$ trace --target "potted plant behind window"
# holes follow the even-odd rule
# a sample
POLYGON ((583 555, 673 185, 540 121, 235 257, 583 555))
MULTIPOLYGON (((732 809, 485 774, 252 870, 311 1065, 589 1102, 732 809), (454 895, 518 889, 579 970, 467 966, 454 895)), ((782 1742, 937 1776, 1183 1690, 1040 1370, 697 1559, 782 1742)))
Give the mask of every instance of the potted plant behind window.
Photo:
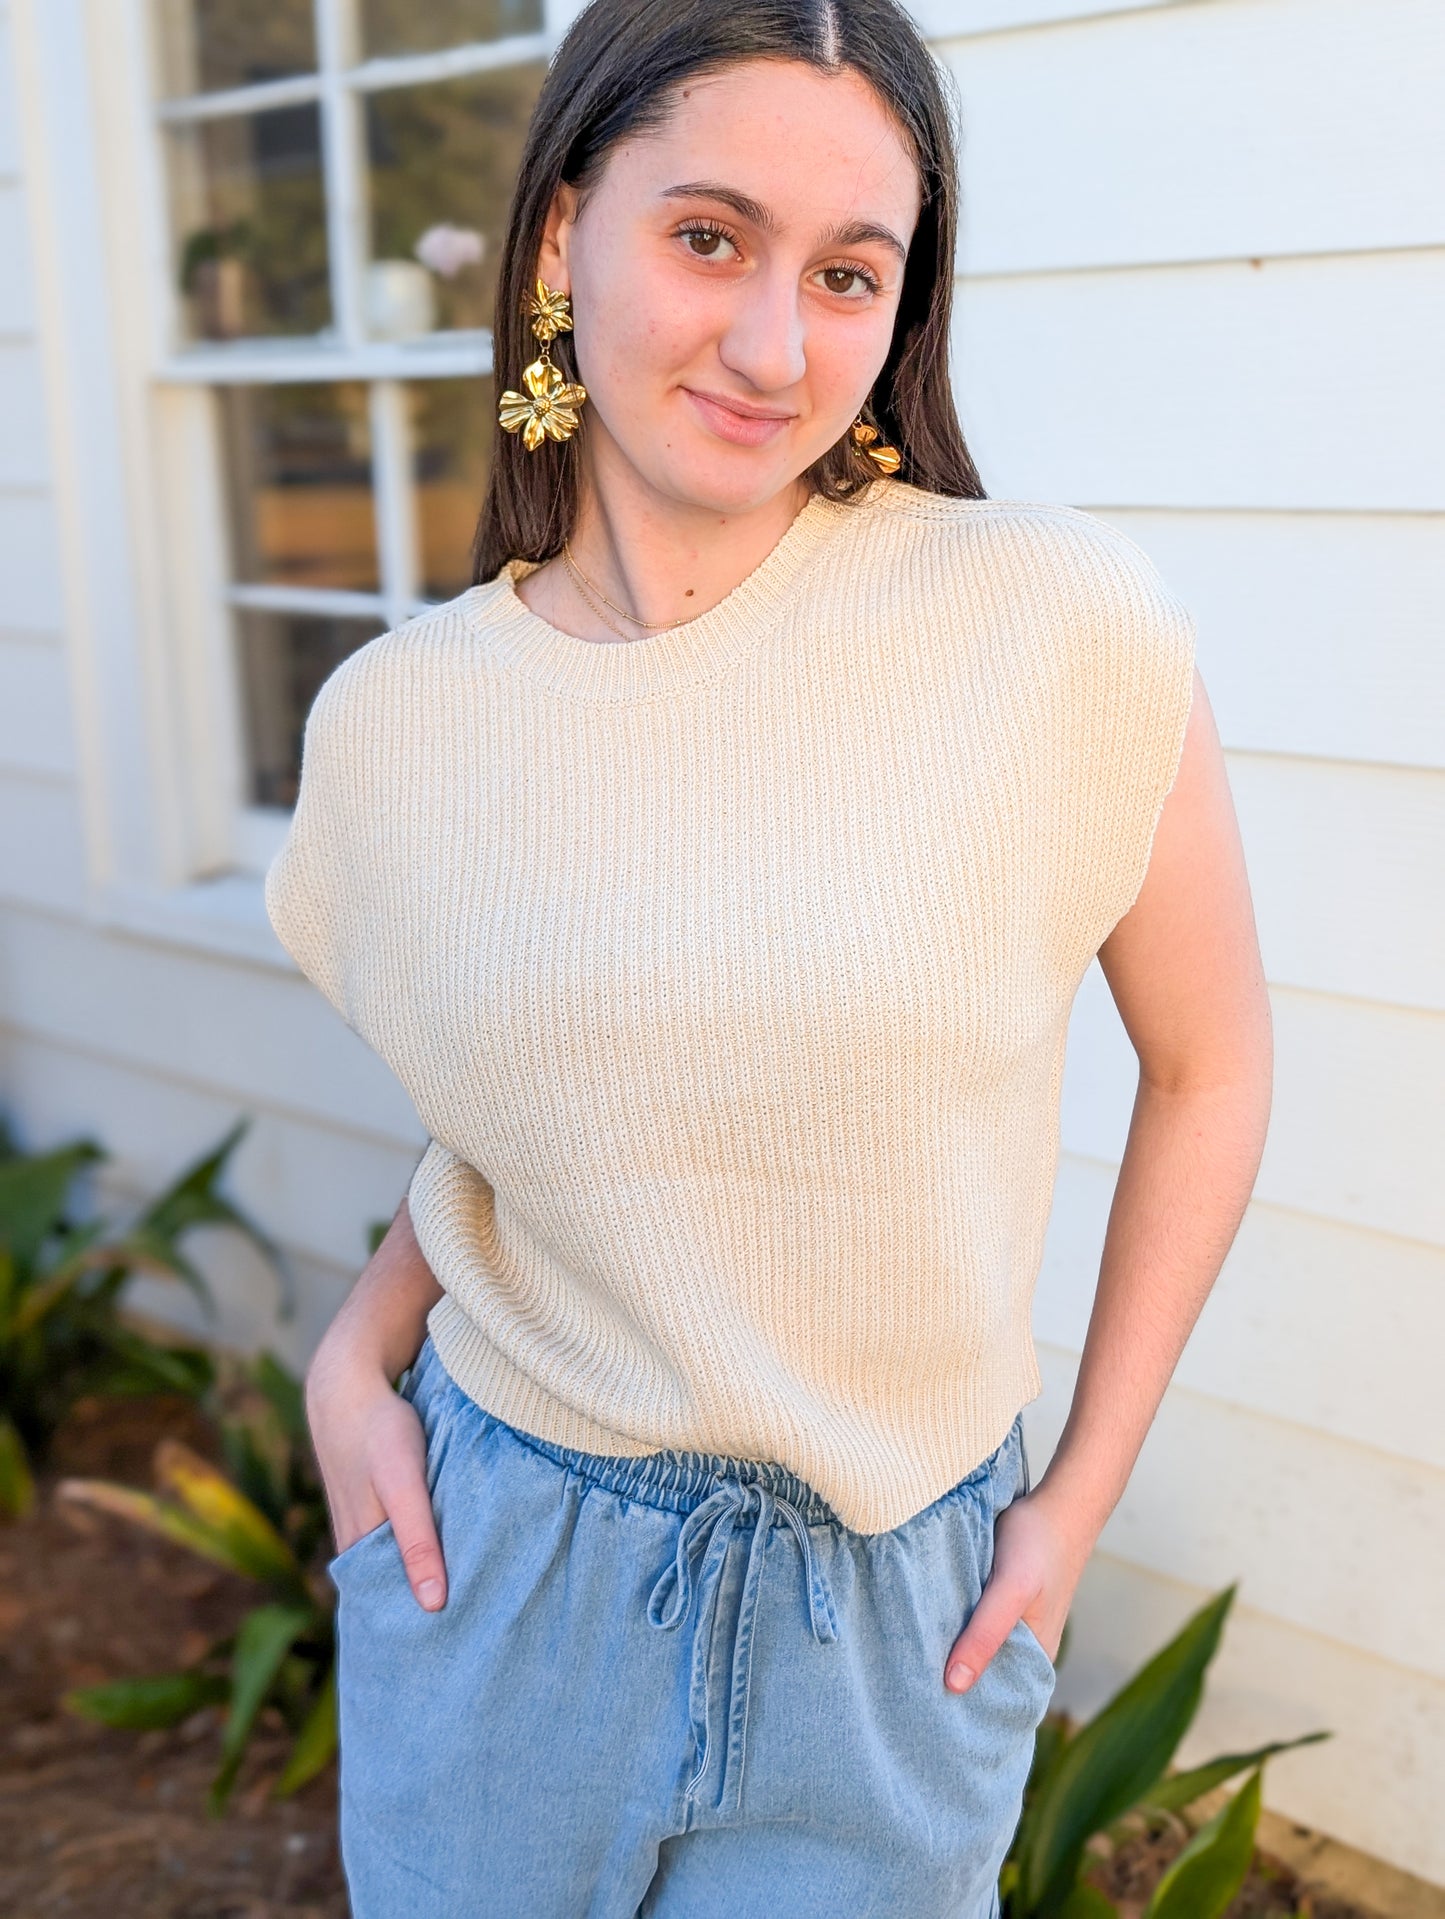
POLYGON ((253 228, 244 217, 228 223, 199 227, 187 235, 182 251, 179 278, 180 290, 193 301, 196 337, 208 339, 230 339, 244 335, 252 306, 253 276, 252 258, 253 228))
MULTIPOLYGON (((427 228, 414 244, 414 258, 383 258, 369 263, 367 279, 368 325, 373 337, 404 338, 439 329, 439 282, 467 281, 485 255, 485 237, 479 231, 442 221, 427 228)), ((452 300, 443 292, 442 301, 449 307, 452 300)))

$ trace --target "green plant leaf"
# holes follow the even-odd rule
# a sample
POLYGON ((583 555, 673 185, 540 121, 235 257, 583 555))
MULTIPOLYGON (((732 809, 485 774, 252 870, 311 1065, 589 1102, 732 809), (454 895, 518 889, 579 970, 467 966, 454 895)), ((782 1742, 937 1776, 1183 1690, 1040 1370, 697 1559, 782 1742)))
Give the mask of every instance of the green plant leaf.
POLYGON ((1059 1909, 1060 1919, 1117 1919, 1117 1908, 1101 1891, 1086 1881, 1080 1880, 1070 1889, 1064 1904, 1059 1909))
POLYGON ((155 1450, 155 1469, 160 1482, 214 1537, 225 1542, 235 1566, 254 1578, 284 1585, 300 1584, 302 1570, 290 1546, 265 1514, 211 1463, 173 1437, 162 1441, 155 1450))
POLYGON ((106 1259, 107 1249, 95 1247, 105 1230, 104 1220, 93 1220, 60 1232, 48 1270, 43 1275, 33 1274, 30 1285, 18 1294, 9 1317, 12 1334, 20 1335, 37 1325, 71 1293, 88 1272, 106 1259))
POLYGON ((296 1791, 320 1773, 336 1754, 338 1740, 338 1730, 335 1665, 333 1661, 326 1674, 312 1710, 302 1725, 288 1761, 273 1790, 273 1796, 282 1797, 296 1791))
POLYGON ((30 1511, 34 1504, 35 1486, 23 1438, 10 1419, 0 1413, 0 1517, 19 1519, 30 1511))
POLYGON ((26 1155, 0 1161, 0 1238, 10 1249, 23 1283, 37 1263, 48 1239, 63 1226, 66 1201, 73 1180, 82 1167, 106 1157, 98 1143, 87 1138, 45 1154, 26 1155))
POLYGON ((194 1226, 229 1226, 246 1236, 270 1262, 281 1282, 280 1317, 289 1318, 294 1313, 295 1292, 281 1247, 251 1218, 219 1191, 218 1183, 236 1146, 252 1124, 249 1117, 242 1115, 215 1146, 187 1168, 143 1213, 134 1230, 143 1238, 166 1244, 181 1276, 193 1284, 200 1278, 176 1250, 175 1241, 194 1226))
POLYGON ((229 1545, 182 1508, 139 1490, 105 1481, 69 1478, 61 1480, 55 1489, 55 1498, 113 1514, 167 1539, 232 1572, 250 1576, 248 1568, 238 1562, 229 1545))
POLYGON ((187 1506, 105 1480, 64 1479, 55 1488, 55 1497, 105 1511, 140 1526, 235 1574, 292 1589, 301 1588, 304 1579, 296 1557, 257 1511, 232 1490, 236 1513, 233 1523, 221 1512, 218 1523, 212 1523, 187 1506))
POLYGON ((1236 1587, 1232 1585, 1193 1614, 1179 1633, 1059 1750, 1022 1817, 1017 1848, 1021 1911, 1056 1918, 1077 1877, 1087 1839, 1124 1813, 1161 1777, 1198 1709, 1206 1667, 1215 1654, 1236 1587))
POLYGON ((1255 1835, 1261 1806, 1262 1770, 1257 1767, 1225 1807, 1196 1832, 1159 1881, 1146 1909, 1143 1919, 1221 1919, 1245 1880, 1254 1855, 1255 1835))
POLYGON ((254 1609, 243 1621, 236 1638, 231 1670, 230 1710, 222 1736, 222 1765, 212 1783, 209 1802, 212 1814, 222 1811, 237 1775, 257 1715, 294 1641, 312 1624, 315 1616, 311 1608, 268 1605, 254 1609))
POLYGON ((136 1730, 165 1728, 177 1725, 201 1707, 226 1700, 231 1684, 225 1675, 182 1671, 177 1673, 135 1678, 71 1690, 62 1695, 61 1705, 76 1715, 117 1728, 136 1730))
POLYGON ((170 1236, 155 1228, 142 1224, 133 1227, 112 1242, 109 1249, 116 1269, 124 1275, 133 1270, 180 1280, 192 1293, 213 1319, 216 1311, 215 1303, 205 1278, 170 1236))
POLYGON ((1136 1801, 1136 1810, 1157 1809, 1161 1811, 1176 1811, 1223 1784, 1229 1779, 1275 1754, 1332 1737, 1333 1733, 1327 1730, 1319 1730, 1292 1740, 1273 1742, 1244 1753, 1222 1755, 1211 1761, 1187 1771, 1162 1777, 1136 1801))
POLYGON ((304 1394, 301 1381, 280 1363, 270 1351, 263 1351, 252 1366, 252 1377, 257 1387, 275 1410, 287 1438, 294 1444, 309 1445, 309 1429, 304 1410, 304 1394))
POLYGON ((91 1389, 115 1396, 131 1396, 171 1391, 197 1399, 213 1384, 216 1363, 204 1347, 179 1344, 159 1344, 118 1321, 103 1330, 109 1353, 97 1363, 91 1389))

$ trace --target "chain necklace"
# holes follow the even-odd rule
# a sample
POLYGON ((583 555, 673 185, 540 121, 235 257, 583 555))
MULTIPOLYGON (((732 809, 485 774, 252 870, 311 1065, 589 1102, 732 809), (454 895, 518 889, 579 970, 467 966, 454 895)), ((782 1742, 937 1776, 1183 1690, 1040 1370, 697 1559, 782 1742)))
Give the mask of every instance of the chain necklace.
POLYGON ((574 573, 574 584, 579 595, 604 625, 622 640, 633 644, 637 636, 623 631, 610 620, 582 583, 581 575, 576 575, 576 570, 572 569, 574 573))
MULTIPOLYGON (((594 582, 582 572, 572 555, 569 541, 564 540, 562 552, 565 563, 581 588, 585 584, 602 604, 626 618, 633 624, 648 631, 669 630, 683 624, 681 620, 652 623, 646 622, 610 600, 594 582)), ((593 604, 593 611, 599 610, 594 602, 588 602, 593 604)), ((619 631, 613 626, 612 631, 619 631)), ((584 598, 588 596, 584 590, 584 598)))

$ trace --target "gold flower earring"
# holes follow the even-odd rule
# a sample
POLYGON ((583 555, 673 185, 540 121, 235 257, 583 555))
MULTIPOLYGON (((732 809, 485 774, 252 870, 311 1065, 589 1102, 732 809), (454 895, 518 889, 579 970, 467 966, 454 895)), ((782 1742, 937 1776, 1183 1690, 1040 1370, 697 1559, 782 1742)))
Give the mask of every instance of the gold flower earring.
POLYGON ((565 442, 579 427, 578 409, 587 399, 586 389, 579 383, 569 383, 550 358, 550 343, 559 333, 572 330, 569 295, 549 287, 539 278, 527 304, 533 334, 541 343, 541 356, 523 370, 524 394, 508 388, 500 397, 499 422, 509 434, 521 431, 526 451, 535 452, 546 438, 565 442))
POLYGON ((882 441, 877 427, 864 420, 861 413, 849 429, 854 449, 860 456, 869 460, 880 474, 895 475, 901 467, 902 457, 898 449, 882 441))

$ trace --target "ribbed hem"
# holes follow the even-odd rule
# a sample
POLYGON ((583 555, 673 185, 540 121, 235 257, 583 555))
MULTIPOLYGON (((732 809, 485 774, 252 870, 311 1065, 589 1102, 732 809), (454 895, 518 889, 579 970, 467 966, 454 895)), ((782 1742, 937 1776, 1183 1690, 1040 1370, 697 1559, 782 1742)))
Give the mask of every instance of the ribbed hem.
MULTIPOLYGON (((866 1536, 896 1530, 928 1508, 992 1455, 1007 1436, 1019 1411, 1043 1390, 1030 1331, 1026 1329, 1008 1364, 998 1366, 986 1380, 970 1382, 960 1397, 959 1416, 947 1444, 868 1478, 860 1476, 861 1448, 840 1446, 833 1466, 816 1440, 805 1456, 776 1461, 795 1471, 850 1531, 866 1536)), ((483 1334, 451 1295, 445 1293, 428 1314, 427 1328, 442 1366, 457 1386, 484 1411, 525 1435, 562 1447, 615 1458, 639 1458, 665 1450, 726 1454, 707 1433, 678 1434, 662 1445, 617 1432, 562 1403, 509 1362, 483 1334)))

